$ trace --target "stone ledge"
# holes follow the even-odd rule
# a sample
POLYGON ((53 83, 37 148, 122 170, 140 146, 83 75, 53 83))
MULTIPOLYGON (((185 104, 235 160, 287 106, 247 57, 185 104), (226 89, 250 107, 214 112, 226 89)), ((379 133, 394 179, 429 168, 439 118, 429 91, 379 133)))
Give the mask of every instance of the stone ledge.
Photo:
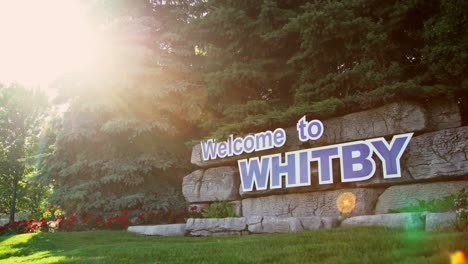
POLYGON ((345 219, 340 225, 344 227, 349 226, 385 226, 395 228, 399 228, 420 230, 424 230, 425 222, 424 215, 419 213, 398 213, 394 214, 389 214, 367 215, 357 216, 345 219))
POLYGON ((259 215, 266 216, 291 217, 304 217, 317 216, 322 217, 326 216, 331 217, 339 217, 341 213, 338 209, 336 203, 339 196, 345 192, 350 192, 354 194, 356 198, 356 206, 351 213, 352 216, 359 215, 368 215, 374 213, 374 207, 380 194, 383 192, 383 189, 373 188, 355 188, 353 189, 345 189, 330 191, 303 193, 279 195, 274 195, 263 197, 242 199, 242 206, 243 216, 255 216, 259 215))
POLYGON ((426 212, 426 225, 425 230, 428 231, 455 230, 456 213, 454 212, 432 213, 428 212, 427 214, 426 212))
POLYGON ((197 170, 184 177, 182 187, 183 194, 186 200, 191 203, 198 203, 222 201, 229 201, 238 200, 239 196, 238 190, 240 182, 240 179, 236 167, 225 167, 212 168, 205 170, 197 170))
POLYGON ((416 203, 420 200, 428 201, 434 199, 438 199, 457 193, 463 189, 468 190, 468 180, 462 181, 449 181, 445 182, 423 183, 419 184, 397 185, 389 187, 382 193, 378 199, 375 210, 375 214, 381 214, 388 213, 390 209, 395 209, 411 205, 416 203))
POLYGON ((237 218, 207 218, 203 219, 199 218, 192 218, 188 219, 186 225, 186 229, 189 234, 193 236, 201 236, 224 235, 242 235, 247 233, 247 223, 245 217, 241 217, 237 218))
POLYGON ((185 232, 186 224, 170 224, 166 225, 149 225, 133 226, 129 226, 127 230, 127 231, 150 236, 184 236, 185 232))
POLYGON ((186 231, 193 236, 207 236, 230 235, 265 234, 263 233, 288 233, 301 232, 305 230, 312 230, 332 228, 338 226, 338 222, 336 218, 326 217, 286 217, 264 216, 249 216, 251 217, 227 218, 190 219, 187 220, 186 231))
POLYGON ((251 233, 255 234, 270 233, 292 233, 301 232, 307 230, 312 230, 325 229, 330 228, 337 227, 338 222, 336 218, 327 217, 321 218, 323 217, 286 217, 264 216, 250 216, 252 217, 247 217, 248 229, 251 233))
POLYGON ((362 139, 386 136, 397 134, 413 132, 428 132, 457 127, 461 126, 461 115, 458 106, 455 102, 440 101, 428 106, 424 106, 418 103, 412 102, 397 102, 388 104, 381 107, 359 112, 349 114, 339 117, 322 120, 325 128, 323 136, 318 141, 302 142, 298 139, 296 128, 292 127, 285 128, 287 136, 286 145, 281 148, 219 159, 204 161, 202 157, 200 144, 195 145, 192 149, 191 163, 200 167, 212 167, 226 165, 235 165, 237 160, 249 157, 301 149, 305 147, 326 145, 362 139))

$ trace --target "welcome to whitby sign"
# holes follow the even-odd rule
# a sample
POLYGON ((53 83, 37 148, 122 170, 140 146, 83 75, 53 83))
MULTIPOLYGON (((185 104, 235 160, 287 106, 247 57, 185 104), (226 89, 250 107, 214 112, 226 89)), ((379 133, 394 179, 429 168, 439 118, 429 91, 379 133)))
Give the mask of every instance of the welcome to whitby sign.
MULTIPOLYGON (((311 185, 311 162, 317 161, 319 184, 333 184, 333 176, 332 159, 340 159, 341 182, 352 182, 368 180, 374 176, 376 169, 376 163, 372 157, 374 153, 382 161, 383 178, 401 178, 400 159, 414 133, 395 135, 389 143, 382 137, 314 148, 304 149, 285 153, 283 161, 281 153, 238 160, 238 165, 242 188, 244 192, 252 191, 255 184, 256 190, 266 190, 269 184, 270 189, 282 188, 282 177, 286 177, 286 188, 311 185)), ((231 134, 226 141, 217 142, 213 138, 201 143, 203 160, 229 157, 281 147, 286 143, 286 133, 284 129, 278 128, 273 131, 267 131, 235 138, 231 134)), ((317 140, 323 135, 324 129, 322 122, 318 120, 307 121, 305 115, 296 123, 299 141, 317 140)))

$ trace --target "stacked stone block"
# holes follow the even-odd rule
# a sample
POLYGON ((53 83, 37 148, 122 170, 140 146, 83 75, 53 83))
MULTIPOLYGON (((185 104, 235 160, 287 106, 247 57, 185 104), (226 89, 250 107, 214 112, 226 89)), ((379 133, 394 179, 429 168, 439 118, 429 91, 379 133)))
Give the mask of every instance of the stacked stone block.
MULTIPOLYGON (((324 128, 324 135, 317 141, 302 142, 298 140, 295 126, 286 128, 287 140, 284 147, 203 162, 200 143, 192 148, 191 162, 201 168, 183 178, 183 193, 187 201, 194 205, 202 207, 217 201, 229 201, 235 204, 239 215, 246 218, 246 227, 235 232, 257 230, 263 230, 247 223, 256 217, 268 222, 268 217, 285 218, 276 224, 287 226, 292 230, 299 226, 297 221, 289 218, 314 217, 323 218, 340 216, 335 203, 337 197, 344 192, 352 192, 356 197, 356 207, 347 217, 388 213, 389 209, 402 207, 420 200, 428 200, 442 197, 458 192, 464 188, 468 191, 468 126, 462 126, 459 108, 456 103, 440 101, 427 106, 412 102, 400 102, 388 104, 378 108, 334 118, 323 120, 324 128), (319 185, 317 179, 317 170, 312 166, 311 174, 312 186, 248 192, 243 193, 240 187, 240 180, 237 168, 237 160, 245 158, 262 156, 271 153, 283 153, 289 151, 379 137, 390 139, 394 134, 415 133, 401 159, 402 178, 384 179, 381 174, 381 164, 376 158, 377 172, 370 180, 345 184, 336 179, 333 184, 319 185)), ((393 216, 389 215, 384 217, 373 217, 370 222, 385 221, 393 216)), ((303 220, 298 220, 303 230, 303 220)), ((334 175, 339 177, 339 172, 335 170, 334 175)), ((363 219, 354 219, 360 223, 363 219)))

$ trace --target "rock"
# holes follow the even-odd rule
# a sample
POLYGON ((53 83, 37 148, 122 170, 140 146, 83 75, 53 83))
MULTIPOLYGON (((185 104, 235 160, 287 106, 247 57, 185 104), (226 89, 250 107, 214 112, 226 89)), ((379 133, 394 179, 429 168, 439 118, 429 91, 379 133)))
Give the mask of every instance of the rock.
POLYGON ((410 141, 408 146, 401 159, 402 177, 398 178, 384 179, 382 175, 382 168, 381 163, 378 158, 374 158, 377 164, 376 174, 371 179, 364 181, 355 183, 356 187, 388 186, 397 183, 398 184, 433 180, 465 178, 468 173, 468 127, 455 128, 429 133, 414 137, 410 141))
POLYGON ((186 224, 169 224, 167 225, 149 225, 133 226, 129 226, 127 230, 131 232, 137 233, 145 235, 162 236, 184 236, 186 224))
POLYGON ((435 179, 439 177, 460 176, 468 175, 468 126, 458 128, 448 129, 418 136, 411 140, 408 148, 403 158, 404 173, 407 173, 412 179, 417 180, 435 179))
POLYGON ((246 218, 242 217, 237 218, 214 218, 198 219, 191 218, 187 220, 186 229, 191 235, 196 236, 206 236, 215 235, 216 233, 220 233, 217 235, 226 234, 236 234, 240 235, 245 234, 247 229, 247 225, 246 218))
POLYGON ((298 218, 300 221, 304 230, 316 230, 321 228, 324 227, 324 222, 323 222, 321 217, 313 216, 309 217, 300 217, 298 218))
POLYGON ((304 230, 301 223, 298 218, 290 217, 280 217, 268 216, 264 216, 263 218, 262 225, 262 229, 261 233, 282 233, 295 232, 299 232, 304 230))
POLYGON ((458 104, 454 102, 441 101, 431 102, 431 104, 425 108, 429 116, 429 122, 428 126, 430 131, 435 131, 449 128, 460 127, 462 123, 460 110, 458 104))
POLYGON ((333 217, 323 217, 321 218, 322 224, 321 228, 328 229, 334 228, 339 226, 339 223, 337 218, 333 217))
POLYGON ((392 186, 386 189, 378 199, 376 206, 375 213, 378 214, 387 213, 391 209, 395 209, 415 204, 420 200, 428 201, 434 199, 439 199, 451 195, 460 191, 464 188, 468 190, 468 181, 451 181, 449 182, 439 182, 392 186))
POLYGON ((425 109, 418 104, 410 102, 396 102, 371 110, 354 113, 339 117, 330 119, 323 121, 324 127, 324 132, 322 137, 316 141, 310 141, 311 145, 326 145, 330 144, 378 137, 403 133, 410 132, 421 131, 426 129, 427 118, 425 109))
POLYGON ((319 146, 371 138, 411 132, 426 132, 461 126, 461 115, 458 106, 455 102, 439 101, 426 106, 413 102, 397 102, 385 105, 381 107, 369 110, 353 113, 339 117, 323 120, 324 128, 324 135, 317 141, 302 142, 298 139, 297 130, 295 125, 285 128, 287 139, 285 146, 281 148, 268 150, 235 156, 205 161, 202 158, 201 145, 197 144, 192 148, 191 163, 201 167, 210 167, 226 165, 236 165, 239 159, 300 149, 306 146, 319 146))
POLYGON ((236 200, 239 196, 238 191, 240 181, 236 167, 218 167, 216 168, 211 168, 204 171, 202 170, 198 170, 184 177, 183 182, 182 190, 185 198, 188 202, 193 203, 207 202, 224 201, 236 200))
POLYGON ((408 229, 415 229, 420 230, 424 229, 424 218, 421 214, 417 213, 399 213, 395 214, 389 214, 367 215, 357 216, 345 219, 341 224, 341 226, 381 226, 394 227, 408 229))
POLYGON ((456 214, 455 212, 433 213, 428 212, 427 214, 426 212, 426 231, 431 231, 450 230, 454 230, 455 228, 456 214))
POLYGON ((200 191, 202 180, 204 170, 197 170, 188 175, 183 178, 183 182, 182 187, 183 194, 186 200, 190 202, 195 202, 199 200, 200 195, 200 191))
POLYGON ((284 216, 304 217, 311 216, 338 216, 341 214, 337 207, 336 202, 339 195, 345 192, 352 192, 356 197, 356 206, 350 215, 359 215, 372 214, 374 210, 374 206, 377 199, 383 190, 381 189, 373 189, 358 188, 354 189, 349 189, 329 191, 295 194, 275 195, 264 197, 242 199, 242 206, 243 216, 284 216))
MULTIPOLYGON (((265 216, 251 216, 247 218, 248 230, 252 233, 282 233, 301 232, 305 230, 315 230, 323 228, 328 228, 324 226, 324 225, 321 217, 287 217, 265 216)), ((326 219, 327 222, 330 219, 326 219)))
POLYGON ((417 103, 411 102, 395 102, 381 107, 365 111, 354 113, 339 117, 330 119, 323 121, 324 127, 324 134, 318 141, 310 141, 310 145, 326 145, 330 144, 392 135, 404 133, 426 131, 433 131, 461 126, 461 115, 457 104, 453 102, 438 102, 425 107, 417 103))

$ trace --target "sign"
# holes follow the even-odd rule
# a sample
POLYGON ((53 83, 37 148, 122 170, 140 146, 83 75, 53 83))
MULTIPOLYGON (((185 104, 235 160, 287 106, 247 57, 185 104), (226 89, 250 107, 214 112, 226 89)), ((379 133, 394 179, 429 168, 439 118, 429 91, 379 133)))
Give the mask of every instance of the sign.
MULTIPOLYGON (((284 160, 281 153, 261 156, 238 160, 238 164, 243 193, 255 190, 277 189, 311 185, 311 176, 310 169, 312 164, 318 167, 318 178, 319 184, 333 184, 333 165, 332 160, 338 159, 340 163, 341 182, 354 182, 367 180, 373 177, 376 171, 376 163, 372 157, 374 153, 382 163, 383 176, 385 179, 401 177, 400 159, 404 152, 411 138, 413 133, 394 135, 390 143, 382 137, 356 141, 320 147, 304 149, 284 153, 284 160), (286 186, 282 186, 282 177, 285 177, 286 186)), ((218 142, 211 139, 201 143, 203 160, 229 157, 281 147, 286 143, 286 133, 284 129, 278 128, 273 131, 265 131, 243 137, 235 137, 231 135, 224 141, 218 142)), ((311 140, 318 140, 323 134, 324 130, 323 123, 319 120, 307 121, 304 115, 296 124, 299 141, 305 142, 311 140)))

